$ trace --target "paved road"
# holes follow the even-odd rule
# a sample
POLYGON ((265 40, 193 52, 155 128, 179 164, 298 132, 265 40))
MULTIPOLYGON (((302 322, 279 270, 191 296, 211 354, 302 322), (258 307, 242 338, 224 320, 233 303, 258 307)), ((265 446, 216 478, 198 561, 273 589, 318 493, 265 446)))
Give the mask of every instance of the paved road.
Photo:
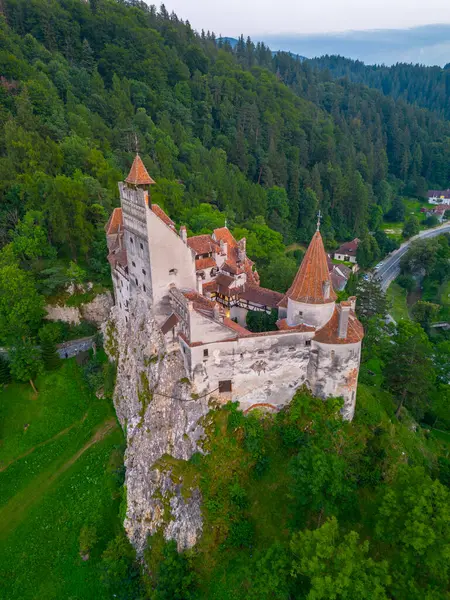
POLYGON ((76 340, 72 340, 58 345, 58 353, 61 358, 71 358, 75 356, 84 351, 88 350, 92 347, 94 340, 94 336, 88 336, 90 337, 80 338, 76 340))
POLYGON ((430 238, 445 233, 450 233, 450 222, 449 222, 435 228, 423 231, 402 244, 399 249, 398 249, 392 253, 381 262, 381 267, 374 272, 374 276, 380 281, 382 289, 386 290, 391 282, 399 275, 400 271, 399 263, 401 258, 408 250, 411 243, 417 239, 430 238))

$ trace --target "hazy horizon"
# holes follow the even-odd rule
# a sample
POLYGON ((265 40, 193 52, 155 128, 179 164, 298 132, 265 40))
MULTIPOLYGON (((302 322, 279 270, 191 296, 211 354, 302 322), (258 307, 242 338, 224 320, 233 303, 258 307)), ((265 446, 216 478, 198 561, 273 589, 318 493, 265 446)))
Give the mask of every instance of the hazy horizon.
POLYGON ((317 0, 306 5, 295 0, 278 0, 275 11, 273 0, 248 0, 244 3, 240 0, 230 0, 225 4, 207 0, 167 0, 165 4, 170 13, 173 9, 180 18, 187 19, 195 29, 211 30, 224 36, 236 37, 236 31, 255 37, 270 35, 299 35, 338 34, 350 32, 364 32, 376 30, 389 30, 405 29, 436 24, 450 23, 450 4, 445 0, 430 0, 426 3, 421 0, 381 0, 363 3, 356 0, 342 0, 338 3, 333 0, 317 0))

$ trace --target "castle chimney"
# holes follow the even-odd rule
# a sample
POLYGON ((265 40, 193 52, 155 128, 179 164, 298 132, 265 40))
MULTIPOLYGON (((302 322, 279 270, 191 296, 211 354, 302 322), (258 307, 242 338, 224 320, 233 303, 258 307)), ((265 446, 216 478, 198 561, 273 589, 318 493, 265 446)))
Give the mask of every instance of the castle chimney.
POLYGON ((322 285, 323 295, 325 300, 330 298, 330 281, 328 280, 324 280, 322 285))
POLYGON ((202 277, 197 277, 197 290, 200 295, 203 295, 203 280, 200 278, 202 277))
POLYGON ((181 238, 186 245, 187 242, 187 231, 185 226, 183 224, 180 228, 180 230, 179 234, 181 238))
POLYGON ((244 262, 246 258, 246 238, 242 238, 238 243, 238 259, 240 262, 244 262))
POLYGON ((338 336, 340 339, 344 339, 347 337, 349 318, 351 307, 351 302, 347 301, 340 302, 340 311, 338 329, 338 336))
POLYGON ((351 305, 351 308, 354 312, 356 308, 356 296, 352 296, 348 298, 348 302, 349 301, 351 305))

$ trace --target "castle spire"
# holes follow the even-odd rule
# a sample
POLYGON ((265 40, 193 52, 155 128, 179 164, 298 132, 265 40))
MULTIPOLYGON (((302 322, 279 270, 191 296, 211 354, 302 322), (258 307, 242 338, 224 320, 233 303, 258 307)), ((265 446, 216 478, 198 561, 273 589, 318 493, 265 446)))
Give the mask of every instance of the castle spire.
POLYGON ((150 176, 143 162, 138 153, 137 152, 129 173, 125 181, 125 182, 129 184, 138 186, 143 185, 148 185, 155 184, 155 182, 150 176))
POLYGON ((294 301, 309 304, 324 304, 334 302, 337 297, 333 289, 328 268, 327 258, 320 232, 317 230, 313 237, 293 282, 287 293, 287 297, 294 301))

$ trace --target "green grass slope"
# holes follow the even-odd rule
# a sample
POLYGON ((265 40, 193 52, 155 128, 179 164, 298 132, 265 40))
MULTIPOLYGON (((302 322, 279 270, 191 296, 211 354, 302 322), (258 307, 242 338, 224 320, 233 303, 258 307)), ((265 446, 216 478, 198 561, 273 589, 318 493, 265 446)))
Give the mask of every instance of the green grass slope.
POLYGON ((99 561, 102 552, 121 527, 118 516, 121 493, 123 438, 110 401, 96 398, 85 385, 81 372, 74 361, 66 361, 59 371, 41 377, 37 383, 39 393, 36 397, 29 386, 13 384, 0 392, 1 443, 0 450, 0 597, 9 599, 109 598, 100 577, 99 561), (95 528, 97 540, 87 561, 80 556, 80 531, 86 525, 95 528))

